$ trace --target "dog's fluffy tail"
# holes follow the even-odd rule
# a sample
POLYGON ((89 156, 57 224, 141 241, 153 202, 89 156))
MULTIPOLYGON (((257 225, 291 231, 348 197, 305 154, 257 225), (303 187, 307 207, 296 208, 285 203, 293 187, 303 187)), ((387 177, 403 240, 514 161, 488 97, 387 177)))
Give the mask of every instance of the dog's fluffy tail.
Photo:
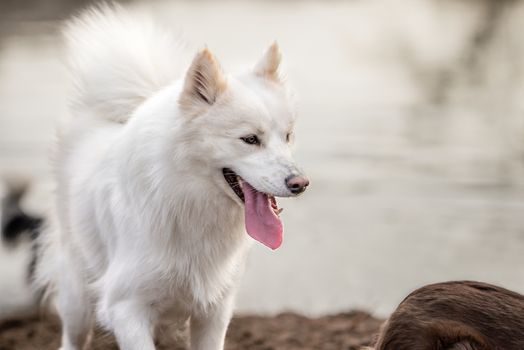
POLYGON ((172 82, 177 77, 180 55, 180 45, 170 33, 159 28, 148 18, 138 17, 113 4, 101 4, 85 11, 79 16, 69 22, 64 31, 68 53, 68 60, 74 83, 74 92, 72 102, 73 108, 78 109, 83 113, 92 113, 103 118, 120 123, 126 122, 136 107, 149 96, 172 82))

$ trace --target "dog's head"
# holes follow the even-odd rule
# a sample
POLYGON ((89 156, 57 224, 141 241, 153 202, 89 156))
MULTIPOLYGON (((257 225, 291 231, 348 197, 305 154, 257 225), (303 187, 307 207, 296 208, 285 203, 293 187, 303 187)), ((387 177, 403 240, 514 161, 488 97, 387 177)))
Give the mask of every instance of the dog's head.
POLYGON ((199 131, 191 133, 199 139, 191 141, 198 144, 197 148, 216 176, 213 176, 226 194, 244 206, 247 230, 250 235, 264 244, 274 249, 280 246, 282 238, 282 226, 278 217, 279 211, 274 197, 296 196, 306 190, 309 182, 296 165, 292 156, 293 130, 296 113, 289 91, 278 73, 280 58, 278 46, 274 42, 253 69, 234 76, 226 76, 222 71, 215 57, 206 48, 196 55, 186 75, 183 89, 179 99, 180 109, 189 117, 188 128, 199 131))

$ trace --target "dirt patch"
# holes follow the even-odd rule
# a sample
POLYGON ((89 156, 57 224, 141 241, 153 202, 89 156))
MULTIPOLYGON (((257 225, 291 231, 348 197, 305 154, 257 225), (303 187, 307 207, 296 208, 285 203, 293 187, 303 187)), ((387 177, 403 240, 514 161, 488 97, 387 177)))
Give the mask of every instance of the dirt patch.
POLYGON ((374 318, 365 312, 353 312, 313 319, 293 314, 282 314, 274 318, 252 316, 238 317, 233 320, 228 332, 226 349, 231 350, 251 349, 258 350, 289 350, 308 349, 331 350, 355 350, 371 343, 373 336, 377 333, 382 321, 374 318))
MULTIPOLYGON (((294 350, 298 349, 347 350, 355 350, 370 344, 380 325, 381 321, 364 312, 352 312, 317 318, 309 318, 289 313, 279 315, 275 317, 247 316, 238 316, 233 319, 228 330, 226 345, 226 350, 294 350)), ((13 321, 5 321, 0 324, 0 350, 56 350, 59 346, 60 325, 56 319, 47 317, 13 321)), ((158 350, 187 350, 187 329, 182 329, 173 325, 164 324, 158 329, 158 350)), ((111 335, 99 330, 94 335, 91 349, 102 350, 118 350, 111 335)))

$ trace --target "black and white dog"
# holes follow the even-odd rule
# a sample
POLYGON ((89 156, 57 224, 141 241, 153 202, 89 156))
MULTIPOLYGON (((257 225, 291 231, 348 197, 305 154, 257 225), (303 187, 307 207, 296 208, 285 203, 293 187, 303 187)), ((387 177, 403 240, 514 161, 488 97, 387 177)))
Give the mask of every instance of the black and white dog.
POLYGON ((33 274, 36 263, 37 256, 36 251, 37 239, 44 221, 42 217, 31 214, 24 210, 21 205, 21 201, 27 191, 28 187, 26 183, 7 182, 7 194, 2 198, 0 215, 1 233, 2 243, 8 247, 15 247, 25 237, 30 238, 32 249, 32 255, 28 270, 28 278, 30 279, 33 274))

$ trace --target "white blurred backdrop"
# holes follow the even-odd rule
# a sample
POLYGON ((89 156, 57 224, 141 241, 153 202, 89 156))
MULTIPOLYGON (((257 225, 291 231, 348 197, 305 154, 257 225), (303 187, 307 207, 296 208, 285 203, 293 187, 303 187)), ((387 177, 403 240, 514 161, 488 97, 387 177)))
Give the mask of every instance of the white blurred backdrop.
MULTIPOLYGON (((524 2, 516 0, 365 0, 343 1, 236 1, 132 1, 124 3, 133 10, 152 14, 179 35, 191 53, 206 45, 215 53, 226 70, 254 62, 267 45, 277 39, 283 52, 287 76, 299 95, 300 117, 297 127, 297 158, 311 179, 310 189, 298 199, 280 201, 285 229, 283 246, 274 252, 255 244, 237 301, 237 313, 273 313, 290 310, 312 315, 362 308, 384 317, 411 290, 426 283, 454 279, 475 279, 496 283, 524 294, 524 2)), ((52 191, 47 153, 54 134, 55 121, 67 114, 67 81, 59 32, 60 23, 72 12, 85 5, 83 1, 31 1, 24 7, 11 0, 0 5, 0 175, 19 174, 33 178, 34 186, 25 206, 37 214, 45 211, 52 191)), ((25 305, 28 295, 23 277, 27 250, 0 247, 0 314, 25 305)))

